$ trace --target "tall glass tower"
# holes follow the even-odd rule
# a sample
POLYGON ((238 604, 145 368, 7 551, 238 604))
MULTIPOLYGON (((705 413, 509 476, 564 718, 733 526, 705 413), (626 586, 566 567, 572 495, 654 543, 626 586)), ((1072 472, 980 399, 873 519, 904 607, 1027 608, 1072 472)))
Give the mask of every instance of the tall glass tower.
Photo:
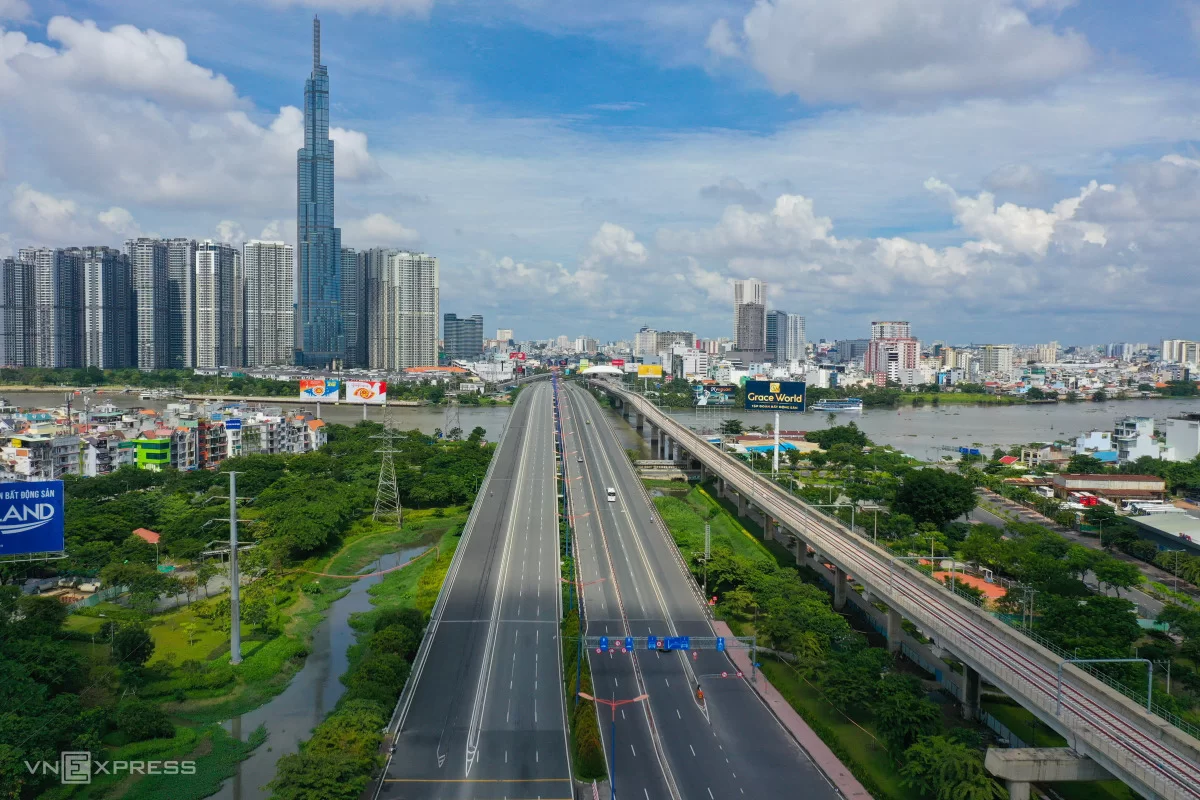
POLYGON ((334 226, 334 146, 329 136, 329 81, 327 68, 320 63, 320 21, 313 17, 313 70, 305 85, 304 112, 304 145, 297 153, 298 215, 297 223, 298 279, 296 364, 306 366, 325 367, 344 358, 344 337, 341 304, 341 248, 340 229, 334 226))

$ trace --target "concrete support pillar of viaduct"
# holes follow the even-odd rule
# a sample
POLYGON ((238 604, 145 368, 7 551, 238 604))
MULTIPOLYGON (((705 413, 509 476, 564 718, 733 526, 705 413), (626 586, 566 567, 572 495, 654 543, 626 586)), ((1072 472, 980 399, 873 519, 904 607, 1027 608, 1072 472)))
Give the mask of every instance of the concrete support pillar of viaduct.
POLYGON ((978 718, 980 702, 980 674, 975 669, 964 663, 963 697, 961 707, 962 717, 966 720, 972 720, 978 718))
POLYGON ((659 445, 660 431, 652 422, 649 427, 649 432, 648 439, 650 446, 651 459, 656 459, 659 445))
POLYGON ((764 539, 770 541, 775 539, 777 524, 770 516, 764 514, 764 539))
POLYGON ((901 616, 897 610, 889 608, 887 614, 887 633, 888 649, 889 653, 895 654, 900 650, 902 629, 901 624, 901 616))
POLYGON ((645 416, 640 412, 636 412, 636 423, 635 427, 638 432, 642 432, 644 428, 645 424, 645 416))
POLYGON ((1050 748, 988 748, 985 758, 985 769, 996 777, 1005 781, 1011 800, 1029 800, 1031 783, 1050 783, 1064 781, 1085 781, 1108 780, 1113 777, 1092 760, 1065 747, 1050 748))
POLYGON ((742 494, 738 493, 736 495, 737 501, 738 517, 744 517, 747 515, 747 503, 745 498, 742 494))
POLYGON ((847 600, 847 591, 848 583, 846 574, 840 567, 835 567, 834 574, 834 591, 833 606, 835 610, 840 610, 845 607, 847 600))

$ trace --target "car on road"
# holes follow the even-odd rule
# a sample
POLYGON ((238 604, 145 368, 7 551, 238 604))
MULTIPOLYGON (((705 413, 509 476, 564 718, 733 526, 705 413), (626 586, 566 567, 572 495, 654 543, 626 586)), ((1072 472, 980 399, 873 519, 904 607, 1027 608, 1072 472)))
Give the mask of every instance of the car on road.
POLYGON ((578 455, 577 460, 578 463, 584 463, 584 458, 582 455, 578 455))
POLYGON ((608 502, 615 502, 617 498, 616 491, 614 488, 610 487, 607 490, 607 498, 608 502))

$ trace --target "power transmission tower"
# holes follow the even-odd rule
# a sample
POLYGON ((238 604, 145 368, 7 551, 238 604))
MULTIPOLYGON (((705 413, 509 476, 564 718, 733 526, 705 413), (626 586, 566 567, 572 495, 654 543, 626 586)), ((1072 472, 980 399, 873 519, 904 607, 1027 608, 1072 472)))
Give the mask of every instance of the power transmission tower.
POLYGON ((445 408, 444 419, 442 430, 446 439, 452 439, 451 432, 457 429, 460 436, 462 432, 460 420, 460 407, 456 401, 447 399, 445 408))
POLYGON ((375 435, 369 438, 383 440, 382 447, 375 451, 381 455, 381 463, 373 519, 377 521, 394 517, 398 528, 402 527, 402 508, 399 496, 394 460, 394 455, 400 451, 395 449, 394 440, 396 436, 389 411, 385 415, 383 433, 375 435))

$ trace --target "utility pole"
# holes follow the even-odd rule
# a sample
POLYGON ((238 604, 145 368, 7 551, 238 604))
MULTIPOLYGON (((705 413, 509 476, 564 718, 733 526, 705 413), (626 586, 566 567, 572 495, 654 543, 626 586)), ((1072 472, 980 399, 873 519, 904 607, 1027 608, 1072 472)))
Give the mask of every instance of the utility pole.
POLYGON ((707 600, 707 577, 708 565, 711 553, 711 527, 710 523, 706 521, 705 526, 704 551, 704 595, 707 600))
POLYGON ((772 470, 773 477, 778 475, 779 467, 780 431, 779 432, 780 422, 780 415, 778 411, 775 413, 774 430, 773 428, 774 437, 774 446, 772 470))
POLYGON ((240 647, 240 580, 238 560, 238 531, 236 481, 237 472, 230 471, 229 476, 230 516, 230 552, 231 632, 231 664, 237 665, 242 662, 240 647))
POLYGON ((402 508, 399 496, 393 455, 398 452, 394 446, 394 433, 391 427, 391 411, 385 413, 383 433, 371 436, 370 438, 384 440, 381 448, 375 452, 382 454, 373 519, 377 521, 381 519, 394 517, 398 529, 402 527, 402 508))

